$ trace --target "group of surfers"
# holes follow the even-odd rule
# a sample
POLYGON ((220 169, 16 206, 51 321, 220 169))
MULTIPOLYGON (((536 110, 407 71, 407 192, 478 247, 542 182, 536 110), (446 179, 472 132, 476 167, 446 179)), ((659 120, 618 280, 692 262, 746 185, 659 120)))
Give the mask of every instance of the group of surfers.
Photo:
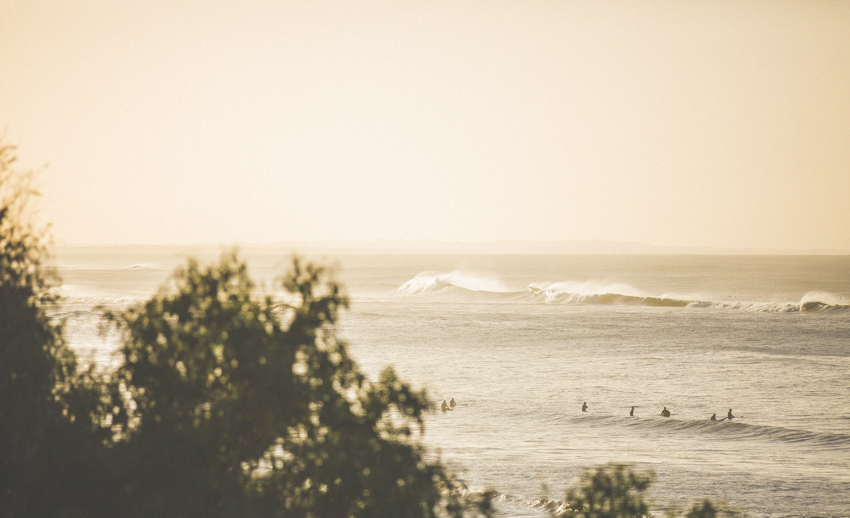
MULTIPOLYGON (((660 415, 664 417, 670 417, 671 415, 670 411, 665 406, 661 412, 660 415)), ((732 414, 732 409, 730 408, 725 419, 731 420, 736 417, 732 414)), ((586 402, 584 402, 581 407, 582 412, 587 412, 588 407, 586 402)), ((712 414, 712 416, 708 419, 711 421, 717 421, 716 414, 712 414)), ((635 407, 632 405, 629 415, 633 417, 635 407)))
MULTIPOLYGON (((452 398, 448 404, 444 399, 441 405, 441 411, 444 412, 453 410, 456 405, 454 398, 452 398)), ((664 417, 670 417, 671 413, 665 406, 661 412, 660 415, 664 417)), ((731 420, 736 417, 732 414, 732 409, 730 408, 725 419, 731 420)), ((588 406, 586 402, 583 402, 581 409, 582 412, 587 412, 588 406)), ((716 414, 714 414, 708 419, 711 421, 717 421, 716 414)), ((632 405, 629 415, 633 417, 635 407, 632 405)))

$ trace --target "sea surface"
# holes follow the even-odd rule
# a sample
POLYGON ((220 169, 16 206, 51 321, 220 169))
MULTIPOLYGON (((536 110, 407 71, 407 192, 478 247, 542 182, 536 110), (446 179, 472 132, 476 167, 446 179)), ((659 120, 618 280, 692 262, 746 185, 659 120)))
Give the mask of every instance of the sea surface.
MULTIPOLYGON (((436 406, 453 397, 458 404, 452 412, 436 411, 427 418, 424 440, 430 451, 457 472, 473 491, 495 489, 502 517, 543 517, 542 501, 563 501, 565 491, 582 471, 613 461, 656 473, 652 496, 659 509, 686 508, 703 497, 755 517, 850 517, 850 257, 846 256, 434 255, 360 255, 318 258, 334 265, 353 302, 341 319, 340 332, 360 366, 373 378, 388 365, 418 388, 425 388, 436 406), (711 423, 709 416, 725 417, 730 408, 736 419, 711 423), (659 415, 665 406, 673 414, 668 419, 659 415)), ((117 364, 115 340, 98 335, 98 304, 116 310, 154 295, 189 254, 215 262, 217 251, 162 247, 60 248, 54 249, 64 300, 57 317, 66 319, 66 333, 81 359, 108 370, 117 364)), ((291 260, 288 253, 271 249, 245 249, 251 274, 268 294, 280 291, 276 281, 291 260)))

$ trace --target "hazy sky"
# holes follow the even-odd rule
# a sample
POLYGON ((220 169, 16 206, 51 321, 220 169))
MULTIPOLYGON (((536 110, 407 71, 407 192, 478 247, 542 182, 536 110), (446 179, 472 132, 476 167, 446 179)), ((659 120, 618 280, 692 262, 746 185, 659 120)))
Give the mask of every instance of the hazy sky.
POLYGON ((52 221, 55 240, 66 243, 254 243, 302 240, 555 240, 600 239, 670 245, 764 248, 850 248, 850 2, 844 1, 423 1, 336 2, 0 0, 0 134, 18 146, 22 166, 50 165, 42 172, 42 220, 52 221))

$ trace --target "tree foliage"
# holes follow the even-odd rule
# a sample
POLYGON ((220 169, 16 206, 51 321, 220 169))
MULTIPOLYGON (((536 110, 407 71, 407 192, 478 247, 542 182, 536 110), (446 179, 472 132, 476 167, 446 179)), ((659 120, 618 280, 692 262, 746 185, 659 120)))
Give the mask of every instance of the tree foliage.
POLYGON ((699 503, 695 503, 689 511, 685 514, 685 518, 714 518, 718 515, 718 511, 710 501, 706 499, 699 503))
MULTIPOLYGON (((642 518, 650 516, 650 504, 647 499, 650 486, 654 483, 655 476, 653 472, 638 472, 623 464, 611 463, 582 473, 576 485, 568 489, 565 500, 560 506, 554 502, 548 503, 548 509, 551 516, 561 518, 642 518)), ((693 505, 689 511, 684 514, 684 518, 716 518, 719 512, 708 499, 693 505)), ((667 514, 668 518, 675 518, 678 514, 673 510, 667 514)))
POLYGON ((50 289, 54 273, 43 264, 47 256, 43 236, 45 231, 26 221, 27 205, 34 194, 32 173, 14 170, 15 148, 0 144, 0 504, 0 516, 51 515, 57 508, 64 508, 69 516, 81 505, 81 496, 89 490, 82 487, 78 472, 83 471, 93 481, 99 472, 98 452, 101 436, 93 419, 92 408, 97 406, 99 388, 88 372, 78 372, 75 356, 64 341, 60 325, 53 323, 46 310, 56 300, 50 289))
POLYGON ((649 506, 644 497, 654 478, 652 473, 638 473, 621 464, 613 464, 585 472, 581 475, 578 485, 569 489, 565 499, 570 507, 558 516, 566 518, 629 518, 646 516, 649 510, 649 506))
POLYGON ((455 483, 439 463, 426 461, 417 440, 425 413, 431 408, 425 393, 413 390, 388 369, 376 383, 367 382, 334 330, 339 308, 347 306, 346 296, 324 268, 293 260, 292 269, 281 282, 288 303, 282 304, 269 297, 257 297, 244 263, 234 253, 223 257, 219 265, 205 268, 193 261, 175 276, 173 290, 157 295, 142 307, 108 316, 123 332, 123 363, 110 382, 112 412, 106 421, 115 435, 121 464, 128 467, 125 483, 132 508, 138 515, 187 516, 436 516, 439 509, 459 517, 465 511, 455 483))
MULTIPOLYGON (((493 516, 490 492, 474 498, 438 461, 430 460, 420 442, 426 413, 433 410, 425 392, 413 389, 388 368, 372 383, 363 375, 335 331, 339 312, 349 301, 327 269, 295 259, 280 282, 281 300, 259 294, 237 253, 225 254, 218 265, 203 266, 193 260, 175 274, 171 284, 142 306, 104 315, 106 324, 120 331, 122 364, 105 378, 80 368, 63 338, 62 325, 48 314, 57 300, 50 288, 56 277, 47 264, 44 230, 27 221, 27 203, 34 194, 32 173, 14 170, 15 148, 0 144, 0 518, 24 516, 98 517, 102 516, 246 518, 264 517, 432 517, 493 516)), ((584 473, 578 486, 569 490, 560 517, 613 518, 647 516, 649 507, 644 497, 654 477, 618 464, 584 473)), ((708 500, 693 506, 686 517, 713 518, 718 513, 708 500)))
POLYGON ((427 459, 420 441, 425 414, 432 409, 424 391, 415 391, 388 368, 375 383, 367 381, 335 333, 338 313, 349 301, 326 269, 295 259, 280 284, 284 301, 259 295, 237 253, 225 254, 218 265, 205 267, 192 260, 174 275, 173 283, 140 307, 106 315, 106 322, 121 331, 123 363, 106 378, 78 369, 75 356, 63 339, 62 326, 48 314, 56 301, 50 287, 56 276, 46 265, 44 231, 27 222, 27 204, 34 192, 31 173, 14 170, 15 148, 0 145, 0 516, 311 517, 414 517, 490 515, 489 498, 465 498, 462 484, 452 478, 438 461, 427 459))

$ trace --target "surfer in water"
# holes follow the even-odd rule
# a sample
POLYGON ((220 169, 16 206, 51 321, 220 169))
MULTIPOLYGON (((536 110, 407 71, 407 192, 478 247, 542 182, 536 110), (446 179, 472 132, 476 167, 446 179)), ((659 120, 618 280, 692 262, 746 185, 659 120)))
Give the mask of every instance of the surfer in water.
POLYGON ((728 420, 732 420, 735 416, 732 415, 732 411, 731 408, 730 408, 727 414, 727 418, 728 420))
POLYGON ((667 410, 666 406, 665 406, 661 413, 661 416, 666 417, 670 417, 671 414, 669 410, 667 410))
POLYGON ((716 414, 713 413, 709 420, 712 421, 716 421, 716 414))
POLYGON ((449 407, 445 400, 443 400, 441 407, 442 412, 450 411, 453 410, 453 409, 449 407))
POLYGON ((453 409, 456 405, 454 398, 451 398, 450 403, 449 401, 449 406, 453 409))
POLYGON ((588 408, 588 407, 585 401, 582 406, 582 412, 586 412, 588 408))
POLYGON ((633 417, 634 415, 634 408, 636 407, 632 406, 630 411, 629 415, 633 417))

